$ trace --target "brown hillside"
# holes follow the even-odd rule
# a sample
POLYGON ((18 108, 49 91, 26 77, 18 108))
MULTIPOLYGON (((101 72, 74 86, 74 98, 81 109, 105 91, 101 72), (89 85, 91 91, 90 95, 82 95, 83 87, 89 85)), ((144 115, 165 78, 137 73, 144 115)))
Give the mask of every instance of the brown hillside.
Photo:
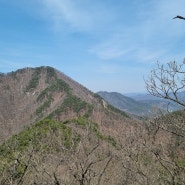
POLYGON ((0 79, 0 135, 1 139, 0 152, 0 184, 7 185, 49 184, 56 185, 68 184, 75 185, 103 185, 107 184, 116 185, 141 185, 172 184, 174 185, 185 184, 185 132, 184 125, 185 111, 177 112, 149 120, 139 121, 131 118, 123 112, 109 105, 99 96, 93 93, 81 85, 62 73, 50 67, 39 67, 37 68, 26 68, 7 74, 1 74, 0 79))
MULTIPOLYGON (((20 131, 31 124, 48 116, 59 121, 63 121, 66 119, 71 119, 81 115, 89 114, 87 116, 91 117, 92 120, 100 124, 106 124, 107 126, 114 123, 119 122, 123 118, 119 118, 121 114, 116 115, 107 107, 106 103, 99 97, 95 95, 87 89, 67 76, 60 72, 50 67, 40 67, 36 68, 27 68, 19 70, 6 74, 1 74, 0 79, 0 141, 4 140, 9 136, 20 131), (108 113, 111 117, 112 115, 112 120, 106 118, 108 113)), ((120 117, 127 116, 125 115, 120 117)))

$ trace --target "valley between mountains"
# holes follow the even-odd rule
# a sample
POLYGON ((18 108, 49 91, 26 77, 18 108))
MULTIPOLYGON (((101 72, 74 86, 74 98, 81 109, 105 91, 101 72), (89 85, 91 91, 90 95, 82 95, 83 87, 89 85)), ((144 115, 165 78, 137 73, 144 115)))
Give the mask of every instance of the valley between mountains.
MULTIPOLYGON (((101 91, 96 93, 100 95, 100 96, 110 104, 115 107, 130 114, 139 116, 144 117, 154 117, 158 115, 165 114, 169 112, 172 112, 183 109, 183 107, 171 101, 160 98, 154 97, 154 96, 142 93, 128 94, 124 95, 120 93, 115 92, 111 92, 101 91)), ((184 97, 183 91, 181 94, 179 92, 179 97, 182 93, 184 97)))
MULTIPOLYGON (((102 185, 106 184, 115 185, 141 185, 171 184, 176 185, 185 184, 185 114, 184 110, 179 110, 171 113, 163 114, 153 117, 141 119, 152 106, 145 103, 139 103, 132 99, 129 99, 130 107, 120 108, 117 101, 117 106, 106 99, 109 94, 103 93, 94 93, 61 72, 51 67, 42 66, 35 68, 26 68, 5 74, 0 73, 0 184, 5 185, 31 185, 35 184, 39 185, 43 184, 58 185, 102 185), (131 102, 135 107, 131 109, 131 102), (140 119, 136 119, 139 114, 140 119)), ((119 94, 113 94, 119 97, 119 94)))

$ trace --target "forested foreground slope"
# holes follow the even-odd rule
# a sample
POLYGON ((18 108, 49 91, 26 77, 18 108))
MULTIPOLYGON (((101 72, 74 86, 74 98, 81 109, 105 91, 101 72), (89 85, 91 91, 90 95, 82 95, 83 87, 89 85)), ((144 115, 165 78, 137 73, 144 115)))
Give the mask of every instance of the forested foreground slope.
POLYGON ((184 111, 174 113, 157 118, 145 121, 139 121, 129 117, 128 115, 107 104, 103 99, 88 90, 62 73, 50 67, 40 67, 23 69, 7 74, 2 74, 0 78, 1 97, 0 102, 0 128, 1 135, 0 158, 0 184, 51 184, 55 185, 70 184, 78 185, 95 184, 137 184, 149 185, 156 184, 185 184, 185 130, 184 121, 185 115, 184 111))

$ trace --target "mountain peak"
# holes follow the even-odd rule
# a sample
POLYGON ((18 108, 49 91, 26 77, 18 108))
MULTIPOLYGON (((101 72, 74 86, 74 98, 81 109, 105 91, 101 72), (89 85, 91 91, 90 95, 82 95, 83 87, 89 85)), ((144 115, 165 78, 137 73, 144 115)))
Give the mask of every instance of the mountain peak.
MULTIPOLYGON (((80 84, 63 73, 51 67, 47 66, 40 66, 42 67, 20 69, 14 72, 7 73, 0 76, 0 121, 1 125, 0 136, 0 140, 3 140, 13 133, 17 133, 22 130, 26 126, 28 126, 36 121, 38 121, 47 117, 54 119, 63 121, 67 119, 72 119, 80 116, 84 116, 89 117, 95 121, 99 122, 104 119, 105 110, 107 111, 109 108, 101 98, 96 96, 95 94, 80 84)), ((123 114, 120 112, 117 110, 117 114, 123 114)), ((113 113, 117 109, 112 109, 113 113)))

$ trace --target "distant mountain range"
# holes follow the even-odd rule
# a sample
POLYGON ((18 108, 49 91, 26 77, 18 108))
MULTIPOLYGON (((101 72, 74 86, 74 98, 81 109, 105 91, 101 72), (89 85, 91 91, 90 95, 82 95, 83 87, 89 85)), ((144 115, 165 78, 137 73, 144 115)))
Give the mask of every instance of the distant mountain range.
POLYGON ((113 106, 119 109, 127 112, 131 114, 134 114, 140 116, 153 116, 162 112, 162 113, 166 113, 169 111, 171 112, 182 109, 178 104, 150 95, 142 93, 132 93, 123 95, 123 94, 116 92, 111 92, 101 91, 96 93, 102 97, 102 98, 113 106))
POLYGON ((123 96, 129 97, 137 101, 148 100, 163 100, 160 98, 156 97, 149 94, 143 93, 127 93, 122 95, 125 95, 123 96))

